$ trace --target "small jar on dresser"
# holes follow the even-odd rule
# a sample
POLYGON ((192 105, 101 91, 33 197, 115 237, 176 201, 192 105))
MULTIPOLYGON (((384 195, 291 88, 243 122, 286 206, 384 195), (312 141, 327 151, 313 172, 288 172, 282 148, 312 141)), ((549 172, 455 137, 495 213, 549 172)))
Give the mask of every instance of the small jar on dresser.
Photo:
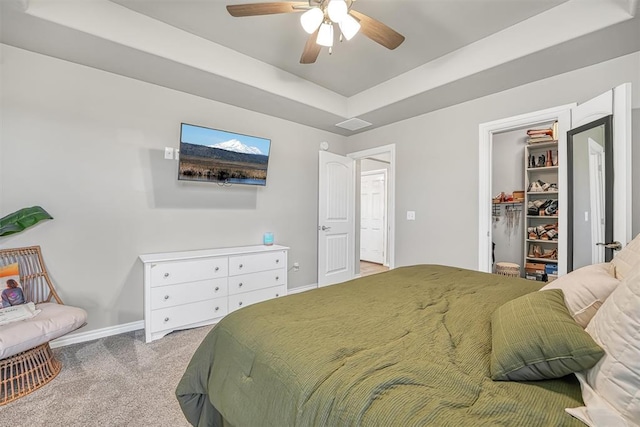
POLYGON ((286 295, 287 291, 287 263, 288 247, 276 245, 266 246, 261 245, 165 253, 145 254, 139 257, 144 265, 144 311, 145 339, 147 343, 160 338, 171 332, 215 323, 230 312, 255 303, 286 295))

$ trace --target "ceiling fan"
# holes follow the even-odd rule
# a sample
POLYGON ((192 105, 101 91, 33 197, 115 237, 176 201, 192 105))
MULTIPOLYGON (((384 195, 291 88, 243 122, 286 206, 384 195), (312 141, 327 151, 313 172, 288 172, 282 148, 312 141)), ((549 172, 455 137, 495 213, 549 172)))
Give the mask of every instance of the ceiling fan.
POLYGON ((288 1, 228 5, 227 10, 233 17, 240 17, 299 12, 304 12, 300 17, 302 27, 310 36, 306 43, 300 60, 301 64, 310 64, 315 62, 323 45, 329 48, 331 54, 334 38, 334 24, 338 25, 340 42, 344 38, 349 40, 360 31, 370 39, 389 49, 395 49, 404 41, 405 37, 381 22, 366 15, 351 9, 356 0, 309 0, 300 2, 288 1))

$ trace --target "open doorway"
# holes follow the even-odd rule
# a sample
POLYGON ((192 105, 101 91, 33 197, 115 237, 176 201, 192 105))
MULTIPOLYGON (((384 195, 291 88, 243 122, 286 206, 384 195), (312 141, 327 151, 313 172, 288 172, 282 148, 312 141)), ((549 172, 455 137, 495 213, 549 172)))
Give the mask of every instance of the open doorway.
POLYGON ((355 272, 357 276, 364 276, 389 270, 394 267, 394 176, 395 145, 390 145, 348 154, 356 163, 356 212, 355 241, 356 261, 355 272))

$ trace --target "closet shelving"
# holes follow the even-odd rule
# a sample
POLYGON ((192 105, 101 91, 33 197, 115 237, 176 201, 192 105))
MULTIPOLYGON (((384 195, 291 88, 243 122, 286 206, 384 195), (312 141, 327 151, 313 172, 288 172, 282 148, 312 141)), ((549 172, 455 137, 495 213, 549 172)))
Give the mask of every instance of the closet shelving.
POLYGON ((525 212, 524 243, 525 272, 528 265, 536 264, 537 269, 542 269, 543 273, 533 274, 525 273, 525 277, 537 280, 544 278, 550 281, 557 277, 558 251, 558 240, 564 237, 558 231, 558 223, 559 217, 556 209, 536 209, 537 215, 530 213, 539 205, 544 207, 546 203, 553 204, 557 207, 559 193, 562 189, 558 189, 558 143, 556 139, 548 142, 528 143, 525 148, 525 193, 524 208, 525 212), (550 187, 543 191, 543 185, 550 187))

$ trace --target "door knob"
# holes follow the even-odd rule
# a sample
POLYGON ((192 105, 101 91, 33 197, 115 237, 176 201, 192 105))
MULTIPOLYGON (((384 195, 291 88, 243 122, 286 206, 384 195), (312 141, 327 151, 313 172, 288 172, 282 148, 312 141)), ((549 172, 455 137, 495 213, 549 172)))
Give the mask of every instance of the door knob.
POLYGON ((608 243, 597 243, 596 245, 604 246, 604 247, 608 249, 612 249, 618 251, 622 249, 622 246, 620 242, 616 241, 608 243))
POLYGON ((323 225, 322 227, 321 225, 321 230, 324 231, 330 230, 331 228, 332 227, 328 227, 323 225))

